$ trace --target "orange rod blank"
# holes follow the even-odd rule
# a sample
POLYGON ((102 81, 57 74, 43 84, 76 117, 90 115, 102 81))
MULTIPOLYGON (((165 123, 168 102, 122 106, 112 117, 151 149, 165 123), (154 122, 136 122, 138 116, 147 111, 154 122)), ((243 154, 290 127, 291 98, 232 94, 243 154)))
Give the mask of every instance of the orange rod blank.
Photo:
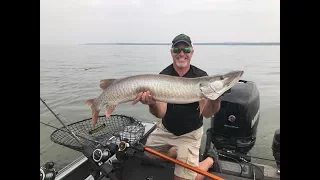
POLYGON ((188 169, 198 173, 215 180, 225 180, 222 178, 207 172, 195 167, 188 164, 184 163, 180 161, 169 157, 150 148, 146 147, 145 146, 144 150, 155 155, 167 160, 174 163, 184 167, 188 169))

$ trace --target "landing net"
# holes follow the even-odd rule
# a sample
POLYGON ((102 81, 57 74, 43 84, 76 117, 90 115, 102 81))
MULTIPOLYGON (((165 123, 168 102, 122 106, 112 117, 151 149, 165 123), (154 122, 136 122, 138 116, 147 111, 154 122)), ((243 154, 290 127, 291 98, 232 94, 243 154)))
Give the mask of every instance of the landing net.
MULTIPOLYGON (((108 119, 104 116, 100 116, 97 123, 93 129, 92 124, 92 118, 86 119, 67 125, 70 130, 78 137, 81 143, 95 147, 96 147, 100 144, 106 145, 110 143, 114 143, 119 144, 119 142, 126 139, 130 144, 134 144, 138 142, 142 137, 145 131, 144 125, 139 121, 132 117, 127 116, 123 115, 111 115, 108 119)), ((69 148, 82 152, 84 147, 70 134, 66 128, 62 127, 51 134, 51 140, 56 143, 69 148)))

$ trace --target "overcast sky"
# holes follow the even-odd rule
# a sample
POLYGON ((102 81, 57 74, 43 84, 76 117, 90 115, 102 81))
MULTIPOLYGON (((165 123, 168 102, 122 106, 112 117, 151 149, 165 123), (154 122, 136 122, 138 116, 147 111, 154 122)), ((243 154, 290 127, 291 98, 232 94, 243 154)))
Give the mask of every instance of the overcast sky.
POLYGON ((194 42, 262 42, 280 42, 280 0, 117 0, 40 0, 40 7, 40 44, 76 44, 92 42, 171 42, 174 36, 180 33, 185 33, 191 37, 194 42))

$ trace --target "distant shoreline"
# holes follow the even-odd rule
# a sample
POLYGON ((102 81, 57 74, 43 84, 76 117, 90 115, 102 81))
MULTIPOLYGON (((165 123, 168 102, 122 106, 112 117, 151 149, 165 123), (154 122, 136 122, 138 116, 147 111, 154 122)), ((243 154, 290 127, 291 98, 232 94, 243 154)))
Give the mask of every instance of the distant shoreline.
MULTIPOLYGON (((193 43, 193 45, 280 45, 280 42, 218 42, 216 43, 193 43)), ((85 43, 83 44, 78 44, 81 45, 171 45, 171 43, 85 43)))

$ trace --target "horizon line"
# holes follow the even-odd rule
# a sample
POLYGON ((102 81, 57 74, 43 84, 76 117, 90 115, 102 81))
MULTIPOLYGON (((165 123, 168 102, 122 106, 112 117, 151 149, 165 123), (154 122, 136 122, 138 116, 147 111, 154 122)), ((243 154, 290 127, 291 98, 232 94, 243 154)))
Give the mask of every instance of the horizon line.
MULTIPOLYGON (((194 42, 196 43, 191 43, 194 45, 280 45, 280 42, 194 42)), ((88 43, 78 44, 81 45, 171 45, 172 43, 151 42, 110 42, 108 43, 88 43)))

